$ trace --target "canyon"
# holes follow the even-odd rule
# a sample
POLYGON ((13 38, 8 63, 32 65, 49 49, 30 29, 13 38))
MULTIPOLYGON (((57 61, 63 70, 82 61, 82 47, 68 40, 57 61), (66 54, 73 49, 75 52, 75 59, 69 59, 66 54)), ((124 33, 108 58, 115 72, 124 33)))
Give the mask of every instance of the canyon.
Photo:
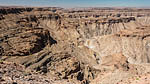
MULTIPOLYGON (((121 84, 132 84, 131 82, 125 83, 128 79, 137 76, 141 76, 150 73, 150 33, 150 9, 130 8, 81 8, 67 9, 56 7, 42 7, 44 8, 36 7, 0 7, 0 63, 0 67, 4 68, 8 68, 6 71, 0 70, 0 78, 0 82, 5 83, 10 83, 14 82, 20 84, 35 84, 39 83, 50 84, 121 84), (17 72, 11 72, 15 76, 18 74, 23 75, 22 77, 14 79, 14 78, 9 81, 7 76, 9 72, 6 72, 14 66, 23 67, 20 72, 16 67, 17 72), (32 80, 25 80, 24 75, 30 72, 30 76, 34 76, 32 80)), ((32 78, 32 77, 27 77, 28 79, 32 78)))

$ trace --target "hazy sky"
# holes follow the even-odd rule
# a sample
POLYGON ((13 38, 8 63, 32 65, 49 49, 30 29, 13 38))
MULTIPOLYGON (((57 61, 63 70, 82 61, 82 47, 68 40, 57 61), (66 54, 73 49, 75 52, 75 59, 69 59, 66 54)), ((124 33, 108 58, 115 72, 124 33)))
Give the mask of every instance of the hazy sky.
POLYGON ((13 6, 11 5, 24 6, 50 6, 65 7, 150 7, 150 0, 0 0, 0 5, 8 5, 6 6, 10 5, 13 6))

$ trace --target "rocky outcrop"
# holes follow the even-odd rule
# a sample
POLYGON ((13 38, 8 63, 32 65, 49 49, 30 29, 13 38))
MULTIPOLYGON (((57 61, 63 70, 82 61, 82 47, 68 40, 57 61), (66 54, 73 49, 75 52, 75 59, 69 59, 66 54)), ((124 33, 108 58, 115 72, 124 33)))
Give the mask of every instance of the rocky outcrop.
POLYGON ((48 35, 50 35, 48 31, 41 28, 36 28, 32 29, 28 28, 18 28, 16 29, 8 31, 10 30, 8 30, 5 34, 1 34, 1 42, 0 44, 2 53, 1 54, 1 55, 14 56, 18 55, 19 56, 23 56, 32 54, 38 52, 43 49, 46 45, 50 44, 51 45, 55 43, 56 43, 54 39, 51 39, 53 38, 48 35))
POLYGON ((0 65, 1 69, 0 70, 0 74, 1 72, 0 77, 0 82, 3 84, 5 83, 22 84, 22 83, 25 84, 42 83, 47 84, 58 84, 62 83, 64 84, 75 83, 73 82, 69 82, 66 80, 60 80, 62 81, 57 80, 57 82, 55 79, 55 82, 53 77, 49 77, 39 74, 36 72, 31 72, 30 70, 26 70, 25 67, 19 64, 8 62, 2 62, 1 60, 0 65))

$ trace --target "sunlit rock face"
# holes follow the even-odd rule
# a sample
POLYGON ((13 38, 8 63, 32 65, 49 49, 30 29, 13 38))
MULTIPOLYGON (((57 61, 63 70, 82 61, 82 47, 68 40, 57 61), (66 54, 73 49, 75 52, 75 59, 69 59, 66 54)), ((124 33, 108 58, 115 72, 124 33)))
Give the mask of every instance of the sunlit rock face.
POLYGON ((84 45, 96 52, 99 53, 99 58, 102 58, 106 56, 112 55, 116 53, 121 53, 129 60, 127 61, 134 64, 136 63, 140 64, 141 63, 149 63, 149 50, 149 27, 147 27, 143 29, 135 29, 131 31, 132 30, 127 30, 121 31, 117 34, 108 35, 104 36, 95 37, 92 39, 90 39, 86 40, 85 44, 84 45))

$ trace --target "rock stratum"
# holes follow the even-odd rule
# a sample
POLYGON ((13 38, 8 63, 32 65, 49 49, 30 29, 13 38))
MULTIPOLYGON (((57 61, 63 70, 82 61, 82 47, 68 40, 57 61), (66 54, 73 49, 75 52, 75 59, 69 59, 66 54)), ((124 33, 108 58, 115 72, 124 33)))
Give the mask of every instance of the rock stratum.
POLYGON ((35 84, 39 83, 50 84, 102 84, 125 84, 131 78, 135 78, 135 76, 142 76, 150 73, 150 51, 150 9, 120 8, 102 8, 70 9, 66 9, 54 7, 48 7, 42 8, 34 7, 36 8, 10 7, 0 7, 0 60, 10 62, 8 63, 2 62, 0 65, 1 68, 6 68, 6 70, 0 70, 0 81, 3 83, 12 83, 14 82, 20 84, 35 84), (10 72, 13 67, 16 72, 22 76, 17 76, 14 71, 10 72), (9 79, 8 75, 12 75, 13 77, 9 79), (21 71, 15 66, 21 67, 21 71), (29 71, 29 75, 24 73, 28 73, 25 71, 29 71))

